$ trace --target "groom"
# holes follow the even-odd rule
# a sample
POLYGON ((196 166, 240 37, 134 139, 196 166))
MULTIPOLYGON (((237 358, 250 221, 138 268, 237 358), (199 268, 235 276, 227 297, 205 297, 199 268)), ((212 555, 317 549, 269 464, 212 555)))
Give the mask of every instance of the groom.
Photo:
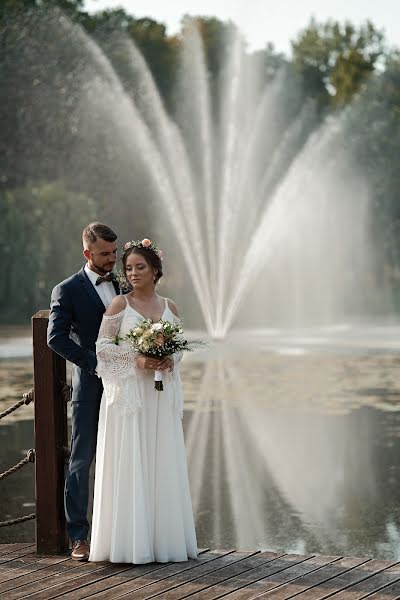
POLYGON ((72 425, 71 454, 65 484, 65 510, 68 533, 72 543, 71 558, 81 561, 89 560, 89 545, 87 539, 89 528, 87 516, 89 489, 89 470, 95 455, 100 402, 103 389, 101 379, 96 376, 96 358, 95 345, 103 314, 115 295, 119 294, 119 287, 110 274, 115 264, 117 251, 116 234, 106 225, 96 222, 88 225, 83 232, 83 253, 87 263, 81 270, 56 286, 52 291, 48 333, 48 344, 51 349, 73 363, 72 378, 72 425))

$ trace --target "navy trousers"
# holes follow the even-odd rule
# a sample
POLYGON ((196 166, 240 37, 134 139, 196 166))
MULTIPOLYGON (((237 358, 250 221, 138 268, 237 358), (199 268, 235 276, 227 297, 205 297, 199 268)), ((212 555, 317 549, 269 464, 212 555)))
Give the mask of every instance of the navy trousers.
POLYGON ((95 455, 96 449, 98 422, 102 388, 101 380, 95 376, 91 376, 97 381, 93 384, 98 386, 97 393, 88 395, 88 399, 82 399, 72 402, 72 420, 71 453, 65 483, 65 510, 68 534, 72 542, 79 539, 87 539, 89 530, 87 514, 89 495, 89 471, 95 455))

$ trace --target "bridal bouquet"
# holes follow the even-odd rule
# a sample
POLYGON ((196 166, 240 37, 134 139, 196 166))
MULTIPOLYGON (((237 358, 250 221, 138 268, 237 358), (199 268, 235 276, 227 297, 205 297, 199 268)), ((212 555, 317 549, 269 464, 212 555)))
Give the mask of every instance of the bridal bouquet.
MULTIPOLYGON (((149 319, 143 319, 141 323, 136 327, 128 332, 123 339, 129 342, 133 347, 135 351, 149 357, 162 358, 170 356, 176 352, 191 351, 203 343, 199 341, 188 341, 182 337, 183 330, 180 324, 167 321, 162 319, 158 322, 154 322, 149 319)), ((163 391, 162 373, 159 371, 155 371, 154 382, 155 380, 155 389, 159 391, 163 391)))

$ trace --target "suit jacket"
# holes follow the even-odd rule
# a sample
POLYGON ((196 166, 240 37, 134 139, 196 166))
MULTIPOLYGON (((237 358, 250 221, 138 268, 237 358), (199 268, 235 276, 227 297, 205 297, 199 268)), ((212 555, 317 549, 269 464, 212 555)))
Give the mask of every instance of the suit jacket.
MULTIPOLYGON (((50 315, 47 336, 48 346, 60 355, 74 364, 72 379, 73 394, 72 401, 90 401, 96 397, 101 396, 102 388, 101 381, 95 373, 97 362, 95 344, 105 308, 93 285, 82 268, 79 272, 54 287, 51 297, 50 315)), ((118 285, 114 283, 115 290, 119 293, 118 285)))

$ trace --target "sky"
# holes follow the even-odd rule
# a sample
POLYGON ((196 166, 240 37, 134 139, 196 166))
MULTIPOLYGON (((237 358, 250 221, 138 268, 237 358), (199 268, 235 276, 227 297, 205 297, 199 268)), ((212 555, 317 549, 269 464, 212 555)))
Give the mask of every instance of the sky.
POLYGON ((400 0, 274 0, 209 0, 86 0, 85 7, 89 12, 111 8, 123 7, 127 12, 138 18, 148 16, 167 25, 167 34, 172 35, 180 30, 180 20, 184 14, 214 16, 224 21, 229 20, 233 21, 245 35, 251 50, 264 48, 267 42, 272 42, 278 51, 290 54, 290 40, 295 38, 298 32, 306 26, 313 15, 318 21, 324 21, 330 18, 340 21, 349 20, 356 24, 360 24, 369 18, 377 28, 384 29, 388 45, 400 47, 400 0))

